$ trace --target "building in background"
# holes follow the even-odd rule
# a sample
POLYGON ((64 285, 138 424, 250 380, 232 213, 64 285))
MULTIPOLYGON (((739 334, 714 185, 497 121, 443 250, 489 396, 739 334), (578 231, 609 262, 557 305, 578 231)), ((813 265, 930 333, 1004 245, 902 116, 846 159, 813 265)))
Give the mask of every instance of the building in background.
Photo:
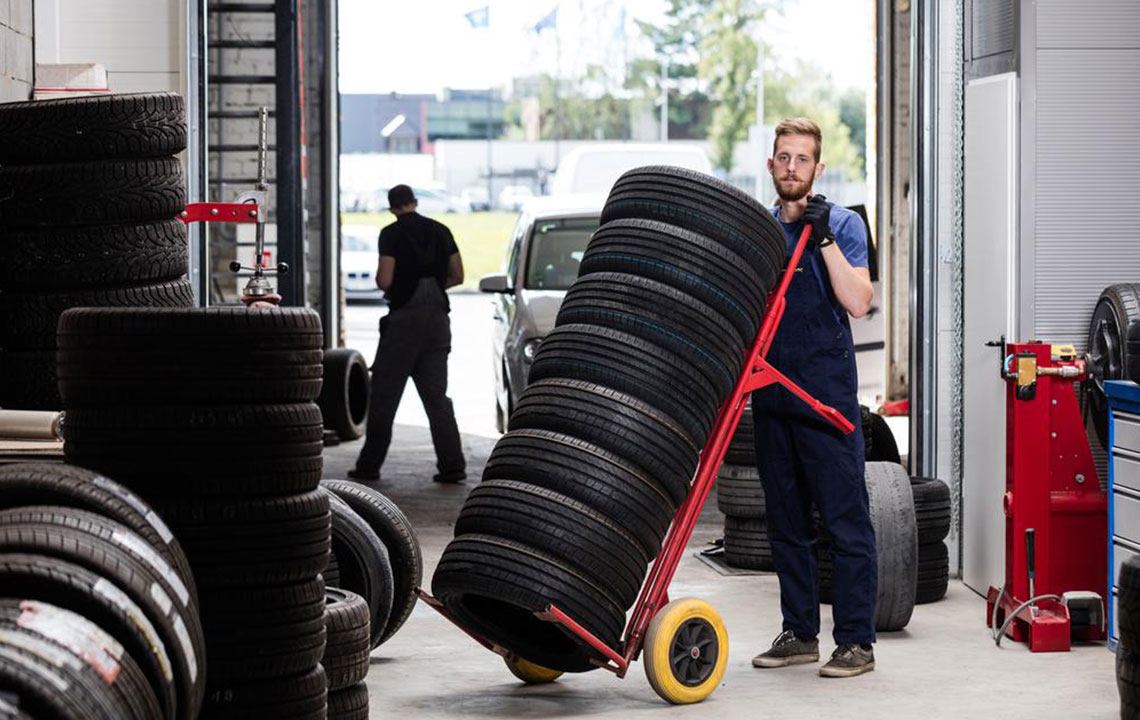
POLYGON ((500 138, 505 130, 504 103, 498 94, 488 90, 458 90, 446 89, 440 94, 345 94, 341 96, 340 122, 341 134, 341 152, 345 154, 372 153, 414 154, 433 154, 432 144, 438 139, 487 140, 489 126, 492 139, 500 138), (388 135, 383 132, 390 127, 388 135))

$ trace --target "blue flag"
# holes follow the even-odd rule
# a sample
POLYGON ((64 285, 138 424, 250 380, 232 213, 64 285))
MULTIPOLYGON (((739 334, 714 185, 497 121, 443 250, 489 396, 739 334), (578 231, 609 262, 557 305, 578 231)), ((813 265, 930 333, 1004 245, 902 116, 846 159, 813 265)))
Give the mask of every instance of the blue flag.
POLYGON ((535 33, 540 33, 545 29, 555 29, 557 25, 557 20, 558 6, 556 5, 551 12, 536 24, 533 29, 535 33))
POLYGON ((472 28, 481 28, 489 26, 489 5, 473 10, 464 15, 472 28))

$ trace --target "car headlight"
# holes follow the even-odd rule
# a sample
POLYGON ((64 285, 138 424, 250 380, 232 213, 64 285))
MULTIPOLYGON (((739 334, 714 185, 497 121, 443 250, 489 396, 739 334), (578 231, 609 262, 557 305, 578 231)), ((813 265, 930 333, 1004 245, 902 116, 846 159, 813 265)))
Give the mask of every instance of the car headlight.
POLYGON ((533 362, 538 349, 542 342, 542 338, 534 338, 524 343, 523 348, 523 356, 527 363, 533 362))

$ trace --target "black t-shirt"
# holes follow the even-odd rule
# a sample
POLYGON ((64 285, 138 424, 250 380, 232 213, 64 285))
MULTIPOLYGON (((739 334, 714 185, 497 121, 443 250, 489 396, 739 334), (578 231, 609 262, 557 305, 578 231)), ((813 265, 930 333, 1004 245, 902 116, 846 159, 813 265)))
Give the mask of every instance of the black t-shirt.
POLYGON ((394 278, 390 289, 386 294, 390 308, 395 310, 408 302, 421 278, 430 277, 435 278, 441 289, 445 289, 449 259, 451 254, 459 252, 450 229, 438 222, 413 212, 398 217, 396 221, 382 229, 379 238, 379 256, 392 256, 395 260, 394 278))

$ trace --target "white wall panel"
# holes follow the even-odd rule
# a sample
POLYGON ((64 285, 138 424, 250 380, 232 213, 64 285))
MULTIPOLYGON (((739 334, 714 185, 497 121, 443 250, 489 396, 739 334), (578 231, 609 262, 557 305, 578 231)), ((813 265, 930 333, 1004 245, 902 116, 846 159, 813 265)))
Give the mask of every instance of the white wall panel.
POLYGON ((43 19, 41 29, 50 40, 37 48, 36 58, 39 63, 100 63, 107 69, 110 88, 114 92, 135 92, 173 90, 183 91, 182 73, 185 62, 184 24, 185 0, 36 0, 37 16, 43 19))
POLYGON ((965 583, 982 594, 992 585, 1001 585, 1004 575, 1004 519, 1001 502, 1005 487, 1005 383, 999 375, 999 351, 984 344, 1004 334, 1013 339, 1017 331, 1015 314, 1017 231, 1017 76, 1011 73, 968 82, 965 93, 964 312, 963 351, 964 355, 963 392, 962 566, 965 583))

